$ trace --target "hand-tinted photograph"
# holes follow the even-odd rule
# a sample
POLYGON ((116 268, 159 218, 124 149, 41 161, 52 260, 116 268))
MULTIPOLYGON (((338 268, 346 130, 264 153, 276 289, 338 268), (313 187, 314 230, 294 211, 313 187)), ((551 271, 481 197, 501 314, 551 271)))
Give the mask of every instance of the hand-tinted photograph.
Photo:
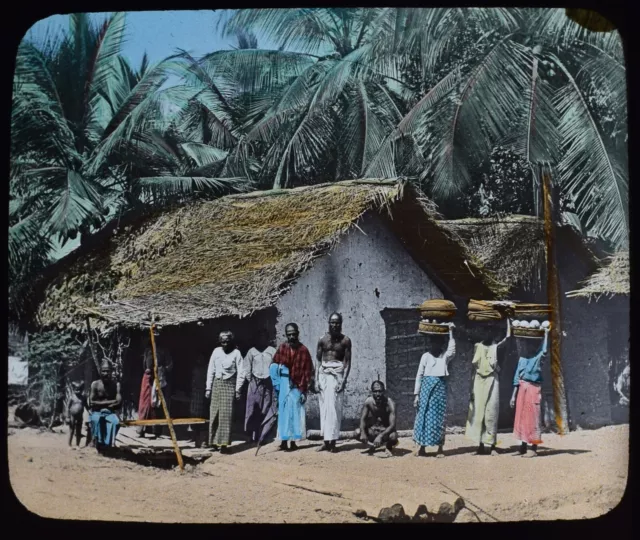
POLYGON ((456 523, 579 520, 605 515, 620 503, 627 487, 629 461, 630 323, 627 78, 621 33, 602 14, 580 9, 504 8, 316 8, 76 13, 37 20, 17 46, 11 103, 8 250, 8 454, 11 489, 27 511, 46 518, 100 521, 184 523, 456 523))

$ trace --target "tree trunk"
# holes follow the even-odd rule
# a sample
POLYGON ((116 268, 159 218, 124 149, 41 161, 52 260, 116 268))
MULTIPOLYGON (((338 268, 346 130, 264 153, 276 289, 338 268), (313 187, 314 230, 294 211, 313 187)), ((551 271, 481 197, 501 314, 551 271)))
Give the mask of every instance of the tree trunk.
POLYGON ((553 395, 555 419, 559 434, 564 435, 568 429, 566 399, 561 361, 561 335, 560 290, 558 272, 556 261, 555 232, 556 215, 558 210, 557 203, 554 199, 554 192, 549 168, 542 167, 542 179, 544 214, 544 225, 546 249, 547 277, 547 288, 548 302, 551 308, 550 351, 550 362, 553 390, 553 395))

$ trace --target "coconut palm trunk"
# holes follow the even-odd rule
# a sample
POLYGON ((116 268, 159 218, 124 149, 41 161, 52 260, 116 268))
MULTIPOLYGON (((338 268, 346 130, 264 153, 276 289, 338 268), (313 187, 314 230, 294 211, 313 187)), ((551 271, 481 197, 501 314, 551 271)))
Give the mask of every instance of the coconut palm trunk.
POLYGON ((555 216, 558 210, 554 195, 552 180, 549 166, 545 165, 541 168, 542 176, 545 242, 546 248, 547 278, 547 288, 548 302, 551 308, 551 325, 550 362, 553 392, 555 420, 559 434, 564 435, 568 428, 566 398, 561 361, 561 327, 560 296, 558 272, 556 261, 555 240, 555 224, 557 220, 555 216))

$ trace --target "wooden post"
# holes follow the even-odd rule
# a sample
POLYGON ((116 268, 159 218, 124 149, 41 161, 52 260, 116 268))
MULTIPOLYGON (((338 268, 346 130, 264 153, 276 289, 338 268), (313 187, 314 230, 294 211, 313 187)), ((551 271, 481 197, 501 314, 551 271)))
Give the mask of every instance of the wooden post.
POLYGON ((95 354, 91 333, 91 327, 90 323, 89 316, 86 316, 85 318, 88 331, 88 342, 89 344, 92 357, 97 370, 98 376, 100 373, 100 366, 95 354))
POLYGON ((565 390, 561 362, 561 322, 559 282, 555 248, 555 213, 558 208, 554 208, 553 189, 549 168, 542 166, 543 207, 544 211, 544 228, 546 248, 547 278, 547 288, 548 302, 551 308, 550 325, 550 335, 551 339, 550 348, 550 362, 553 390, 553 395, 555 419, 559 434, 564 435, 568 429, 565 390))
POLYGON ((164 413, 166 418, 177 459, 180 470, 184 471, 184 465, 182 455, 178 444, 173 425, 158 378, 158 369, 154 333, 154 326, 153 321, 150 328, 150 334, 152 351, 154 366, 154 381, 158 394, 160 398, 164 413))

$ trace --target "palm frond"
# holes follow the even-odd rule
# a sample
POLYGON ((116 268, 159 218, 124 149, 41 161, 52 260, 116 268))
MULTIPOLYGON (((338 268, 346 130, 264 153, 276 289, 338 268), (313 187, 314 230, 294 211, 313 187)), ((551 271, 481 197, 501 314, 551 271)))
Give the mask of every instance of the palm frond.
POLYGON ((244 192, 250 190, 250 185, 245 178, 222 178, 158 176, 160 177, 150 177, 140 178, 138 182, 143 191, 149 196, 159 199, 172 198, 178 196, 184 196, 193 195, 197 193, 208 193, 218 195, 222 195, 234 192, 244 192))
POLYGON ((584 222, 587 229, 599 236, 610 239, 618 247, 628 246, 628 172, 616 159, 614 153, 609 150, 607 142, 586 102, 582 92, 573 76, 559 59, 553 58, 570 82, 557 92, 556 105, 561 115, 559 129, 563 146, 563 156, 557 167, 560 175, 560 183, 564 191, 576 196, 576 211, 584 222))
POLYGON ((558 153, 559 143, 559 136, 557 128, 558 113, 554 105, 553 92, 549 84, 539 72, 539 60, 534 57, 530 78, 530 82, 524 94, 526 106, 522 108, 522 114, 517 126, 513 137, 509 137, 509 141, 516 152, 524 158, 528 163, 555 162, 558 153))
POLYGON ((94 186, 75 171, 68 171, 66 187, 60 194, 50 211, 46 226, 48 234, 52 236, 58 234, 65 236, 71 232, 78 229, 86 220, 99 213, 101 205, 99 195, 94 186))
POLYGON ((317 61, 314 57, 301 53, 271 50, 246 49, 227 51, 217 51, 204 57, 200 62, 202 69, 213 79, 221 78, 227 85, 232 84, 230 94, 276 89, 303 73, 308 67, 317 61))
POLYGON ((124 120, 129 115, 151 94, 157 92, 166 81, 172 72, 178 72, 183 64, 179 61, 180 55, 175 55, 164 60, 157 65, 147 70, 143 76, 135 86, 131 88, 127 96, 115 103, 111 103, 116 111, 113 115, 104 132, 103 137, 108 137, 124 120))
POLYGON ((233 36, 237 31, 248 30, 257 31, 268 40, 276 42, 281 48, 294 47, 303 52, 313 53, 317 52, 327 45, 336 46, 336 27, 327 8, 297 8, 271 9, 245 9, 237 10, 228 20, 223 23, 223 37, 233 36))
MULTIPOLYGON (((424 141, 428 135, 425 131, 428 117, 435 118, 435 112, 453 108, 449 98, 459 82, 459 70, 454 70, 433 87, 401 120, 393 131, 388 135, 371 161, 364 174, 365 177, 386 178, 392 178, 397 176, 395 161, 394 145, 396 140, 403 136, 416 137, 424 141), (436 105, 444 102, 444 106, 436 108, 436 105)), ((440 144, 447 144, 443 140, 440 144)))
POLYGON ((197 167, 202 167, 223 161, 227 157, 228 152, 214 147, 203 144, 190 142, 192 143, 183 143, 181 146, 187 156, 193 160, 197 167))
POLYGON ((600 47, 623 64, 623 48, 619 32, 615 30, 608 32, 595 32, 587 29, 567 17, 565 9, 561 8, 541 9, 539 15, 532 24, 532 28, 536 33, 536 38, 543 43, 564 47, 571 45, 577 42, 582 42, 600 47))

